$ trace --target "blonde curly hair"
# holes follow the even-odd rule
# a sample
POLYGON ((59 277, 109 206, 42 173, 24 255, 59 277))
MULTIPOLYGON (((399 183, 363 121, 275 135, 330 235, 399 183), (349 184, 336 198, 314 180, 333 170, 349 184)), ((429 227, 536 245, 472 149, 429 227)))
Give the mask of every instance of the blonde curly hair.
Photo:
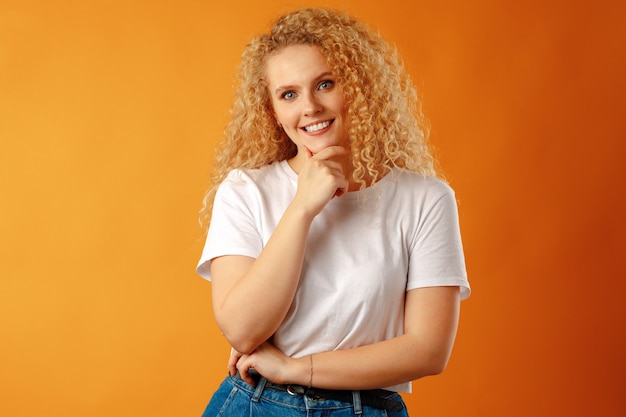
POLYGON ((212 177, 212 184, 205 196, 200 214, 201 225, 208 224, 216 190, 228 173, 235 168, 252 169, 294 157, 298 150, 273 117, 265 71, 267 59, 287 46, 304 44, 320 47, 342 91, 348 107, 349 137, 354 169, 353 176, 362 189, 375 182, 395 167, 431 176, 437 176, 434 159, 427 143, 428 130, 416 92, 396 50, 377 33, 345 14, 331 10, 306 8, 287 14, 277 19, 269 33, 252 40, 244 50, 237 77, 235 99, 230 110, 231 119, 225 130, 225 137, 218 147, 212 177))

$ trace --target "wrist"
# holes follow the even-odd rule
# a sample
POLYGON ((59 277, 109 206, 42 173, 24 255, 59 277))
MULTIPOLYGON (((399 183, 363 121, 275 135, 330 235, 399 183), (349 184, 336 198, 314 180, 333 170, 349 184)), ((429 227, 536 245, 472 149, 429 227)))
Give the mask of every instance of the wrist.
POLYGON ((316 217, 317 213, 309 211, 302 205, 298 202, 294 200, 287 208, 284 217, 288 217, 295 221, 300 222, 308 227, 316 217))
POLYGON ((298 359, 293 359, 290 365, 289 374, 287 383, 290 383, 305 386, 311 386, 313 373, 312 372, 312 358, 311 354, 306 356, 298 359))

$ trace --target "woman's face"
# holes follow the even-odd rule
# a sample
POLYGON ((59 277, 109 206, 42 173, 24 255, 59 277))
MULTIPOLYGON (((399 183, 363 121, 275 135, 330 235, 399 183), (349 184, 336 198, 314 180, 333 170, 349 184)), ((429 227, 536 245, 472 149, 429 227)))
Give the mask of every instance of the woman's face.
POLYGON ((336 85, 336 79, 319 48, 307 45, 293 45, 283 49, 268 59, 266 69, 266 74, 274 115, 288 136, 298 147, 297 160, 306 158, 305 148, 314 154, 329 146, 336 145, 347 146, 347 134, 346 105, 340 86, 336 85))

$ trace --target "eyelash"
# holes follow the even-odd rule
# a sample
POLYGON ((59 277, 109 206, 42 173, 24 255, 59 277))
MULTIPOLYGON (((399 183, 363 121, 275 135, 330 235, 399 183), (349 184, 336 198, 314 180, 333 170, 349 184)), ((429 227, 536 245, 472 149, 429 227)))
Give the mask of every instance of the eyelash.
POLYGON ((330 88, 334 85, 334 81, 330 80, 324 80, 319 84, 318 88, 322 86, 323 84, 327 84, 328 86, 324 89, 330 88))
MULTIPOLYGON (((318 84, 318 89, 327 89, 332 88, 333 84, 334 86, 334 81, 330 80, 324 80, 318 84), (326 85, 326 87, 321 88, 323 87, 321 86, 326 85)), ((289 95, 295 95, 296 93, 295 91, 289 90, 281 94, 281 99, 287 100, 291 100, 295 97, 286 97, 289 95)))

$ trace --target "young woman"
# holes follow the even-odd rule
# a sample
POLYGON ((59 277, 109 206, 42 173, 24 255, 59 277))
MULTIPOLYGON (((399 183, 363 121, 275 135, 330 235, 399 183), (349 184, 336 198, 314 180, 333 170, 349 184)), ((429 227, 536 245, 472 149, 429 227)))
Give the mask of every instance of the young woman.
POLYGON ((442 372, 450 356, 457 328, 460 301, 469 295, 454 192, 438 177, 422 126, 423 119, 416 93, 394 50, 373 31, 344 14, 322 9, 304 9, 278 18, 270 32, 252 41, 244 51, 232 116, 215 165, 213 185, 204 200, 203 217, 211 221, 198 272, 212 281, 213 307, 218 325, 233 348, 229 363, 230 373, 212 399, 203 416, 308 416, 318 411, 324 415, 406 416, 406 408, 398 392, 410 392, 412 380, 442 372))

